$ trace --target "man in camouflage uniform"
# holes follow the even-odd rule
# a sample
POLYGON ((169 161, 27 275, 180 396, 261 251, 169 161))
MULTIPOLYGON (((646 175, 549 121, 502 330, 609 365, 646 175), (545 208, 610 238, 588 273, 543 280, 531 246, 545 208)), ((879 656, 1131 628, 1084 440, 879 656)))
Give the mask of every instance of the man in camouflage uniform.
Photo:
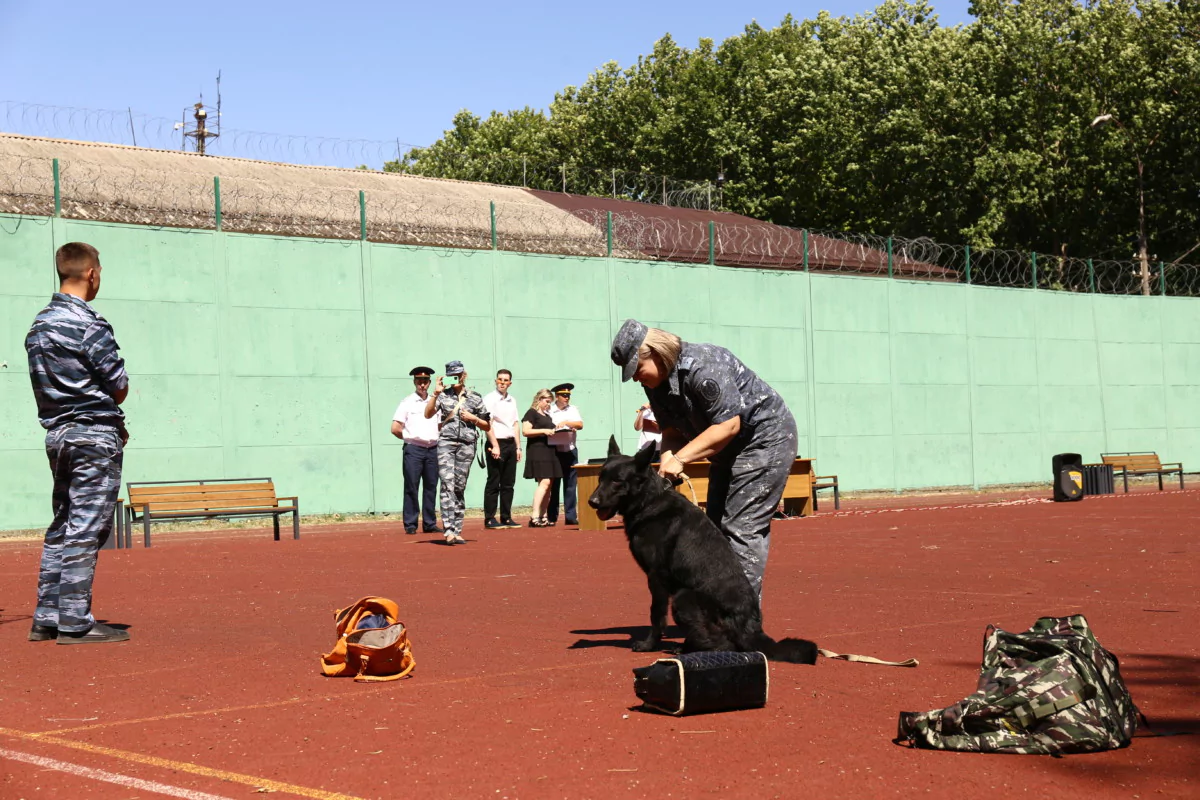
POLYGON ((677 337, 631 319, 625 322, 613 340, 610 357, 621 368, 623 382, 632 378, 642 384, 662 433, 660 474, 671 479, 683 473, 688 461, 711 460, 706 512, 727 537, 759 599, 769 550, 770 521, 779 503, 797 451, 797 424, 781 396, 727 349, 714 345, 683 342, 677 337))
POLYGON ((100 288, 101 266, 97 249, 82 243, 67 243, 57 250, 55 261, 61 288, 35 320, 25 340, 30 375, 41 424, 47 431, 45 444, 54 480, 52 500, 54 519, 45 533, 35 613, 29 641, 58 640, 58 644, 119 642, 130 639, 127 631, 96 622, 91 612, 92 585, 99 548, 112 533, 114 508, 119 489, 124 445, 128 438, 120 405, 128 395, 128 378, 110 324, 89 305, 100 288))
POLYGON ((465 490, 475 451, 479 431, 489 431, 491 418, 480 394, 466 386, 467 373, 461 361, 452 361, 446 364, 446 377, 457 379, 450 388, 444 387, 444 377, 438 378, 426 406, 425 417, 431 418, 437 415, 440 425, 437 449, 439 479, 441 486, 441 509, 445 541, 450 545, 466 543, 461 535, 465 508, 465 490))

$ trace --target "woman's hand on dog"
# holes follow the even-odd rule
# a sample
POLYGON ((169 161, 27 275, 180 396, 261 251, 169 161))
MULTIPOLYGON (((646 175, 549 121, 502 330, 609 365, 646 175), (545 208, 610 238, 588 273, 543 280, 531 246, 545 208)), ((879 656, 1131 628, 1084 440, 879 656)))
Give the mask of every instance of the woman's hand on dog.
POLYGON ((676 479, 683 473, 685 465, 672 451, 666 451, 661 454, 658 474, 663 477, 670 479, 676 479))

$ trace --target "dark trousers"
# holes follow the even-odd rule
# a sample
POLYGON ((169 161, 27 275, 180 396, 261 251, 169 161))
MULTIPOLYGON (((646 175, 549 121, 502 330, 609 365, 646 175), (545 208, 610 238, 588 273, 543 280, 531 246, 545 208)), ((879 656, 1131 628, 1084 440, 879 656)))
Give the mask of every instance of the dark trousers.
POLYGON ((123 446, 116 430, 108 427, 68 425, 50 430, 44 442, 54 480, 52 500, 54 519, 45 532, 33 624, 57 628, 63 632, 82 633, 91 629, 95 621, 91 613, 92 587, 99 549, 111 535, 123 461, 123 446))
POLYGON ((406 443, 403 448, 404 504, 404 525, 406 530, 416 530, 419 514, 422 518, 424 530, 428 531, 436 527, 436 506, 438 475, 437 446, 427 447, 406 443), (421 489, 421 502, 418 504, 418 493, 421 489))
POLYGON ((498 439, 500 458, 491 458, 490 447, 486 455, 487 473, 484 500, 485 519, 494 520, 498 502, 500 513, 500 521, 511 521, 513 493, 515 483, 517 462, 515 438, 498 439))
POLYGON ((561 491, 567 524, 576 524, 578 520, 577 507, 577 474, 572 467, 578 463, 578 449, 573 449, 566 452, 555 450, 563 475, 562 479, 556 479, 552 482, 551 493, 547 511, 547 519, 551 522, 556 522, 558 518, 561 491))

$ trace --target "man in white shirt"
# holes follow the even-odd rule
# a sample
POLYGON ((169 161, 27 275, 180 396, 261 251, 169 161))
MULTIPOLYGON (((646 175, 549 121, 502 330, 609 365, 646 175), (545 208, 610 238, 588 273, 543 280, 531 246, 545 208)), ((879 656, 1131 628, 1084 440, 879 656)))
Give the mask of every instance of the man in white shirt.
POLYGON ((650 444, 658 451, 660 447, 662 435, 650 404, 647 402, 638 408, 634 424, 634 430, 639 432, 638 450, 650 444))
POLYGON ((488 447, 487 478, 484 497, 485 529, 517 528, 522 527, 512 519, 512 503, 516 474, 516 467, 521 458, 519 416, 517 402, 509 393, 512 380, 511 371, 502 368, 496 375, 495 382, 496 390, 484 396, 483 403, 491 415, 491 427, 487 432, 488 447), (497 504, 501 518, 496 519, 497 504))
POLYGON ((578 462, 578 451, 576 447, 577 432, 583 428, 583 420, 577 408, 569 403, 574 386, 572 383, 562 383, 552 388, 556 402, 551 406, 550 415, 557 431, 547 441, 555 450, 561 466, 563 477, 553 482, 546 518, 551 525, 556 523, 559 509, 560 487, 565 511, 565 524, 578 525, 577 504, 577 474, 573 468, 578 462))
POLYGON ((425 411, 433 368, 421 366, 411 370, 415 391, 402 400, 395 412, 391 428, 392 435, 403 440, 404 512, 405 534, 416 534, 418 514, 422 517, 424 533, 440 533, 435 516, 438 476, 437 449, 439 427, 437 418, 425 418, 425 411), (422 498, 418 505, 418 492, 423 489, 422 498))

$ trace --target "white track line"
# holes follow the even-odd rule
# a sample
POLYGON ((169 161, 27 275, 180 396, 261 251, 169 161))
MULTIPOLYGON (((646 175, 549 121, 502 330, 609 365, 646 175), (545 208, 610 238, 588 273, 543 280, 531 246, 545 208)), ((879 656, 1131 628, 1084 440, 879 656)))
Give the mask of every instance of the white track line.
POLYGON ((231 800, 231 798, 139 779, 119 774, 43 757, 0 748, 0 758, 5 758, 71 774, 90 779, 116 784, 129 788, 192 800, 231 800))
MULTIPOLYGON (((1034 505, 1054 502, 1052 498, 1022 498, 1010 500, 974 502, 952 505, 940 505, 901 507, 891 507, 846 511, 823 512, 819 516, 839 517, 922 511, 974 509, 1034 505)), ((1132 497, 1153 497, 1192 493, 1197 489, 1184 489, 1182 490, 1165 490, 1158 492, 1115 493, 1085 496, 1087 500, 1115 500, 1132 497)))

